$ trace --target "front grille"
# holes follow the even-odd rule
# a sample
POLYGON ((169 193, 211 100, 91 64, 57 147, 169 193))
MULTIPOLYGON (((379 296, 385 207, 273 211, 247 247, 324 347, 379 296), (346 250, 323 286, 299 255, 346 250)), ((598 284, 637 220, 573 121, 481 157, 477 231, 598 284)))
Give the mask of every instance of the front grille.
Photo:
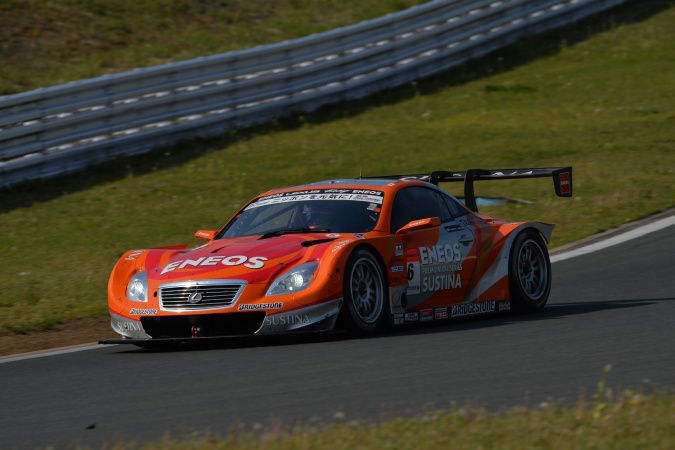
POLYGON ((196 311, 223 308, 232 306, 234 304, 246 285, 245 281, 233 280, 211 280, 209 281, 168 283, 160 286, 159 291, 160 308, 163 310, 178 311, 196 311))

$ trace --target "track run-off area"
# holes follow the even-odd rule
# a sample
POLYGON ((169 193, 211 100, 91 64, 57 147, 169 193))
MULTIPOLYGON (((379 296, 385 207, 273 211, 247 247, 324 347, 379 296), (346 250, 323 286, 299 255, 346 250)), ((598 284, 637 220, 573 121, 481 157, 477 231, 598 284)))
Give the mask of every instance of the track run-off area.
POLYGON ((335 336, 227 340, 211 347, 163 351, 144 350, 129 346, 86 346, 0 358, 0 448, 69 447, 80 445, 97 448, 121 440, 154 441, 169 433, 173 438, 204 430, 224 435, 237 424, 251 430, 277 422, 287 426, 357 419, 379 421, 469 402, 496 411, 519 405, 536 405, 544 401, 571 402, 594 394, 604 366, 613 366, 606 376, 607 386, 618 393, 626 389, 648 391, 675 387, 675 209, 613 232, 585 240, 567 248, 557 249, 552 256, 553 288, 545 311, 532 315, 501 315, 401 329, 366 338, 335 336))

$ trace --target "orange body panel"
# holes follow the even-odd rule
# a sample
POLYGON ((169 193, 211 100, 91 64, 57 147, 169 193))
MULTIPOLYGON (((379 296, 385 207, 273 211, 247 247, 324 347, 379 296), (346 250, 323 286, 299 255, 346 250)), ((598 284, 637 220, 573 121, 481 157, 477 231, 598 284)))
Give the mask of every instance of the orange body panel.
MULTIPOLYGON (((513 223, 470 212, 445 223, 434 217, 412 222, 399 230, 390 230, 393 200, 400 189, 409 186, 429 186, 422 181, 398 181, 365 186, 361 181, 338 185, 343 190, 368 189, 383 192, 383 199, 377 223, 371 231, 363 233, 301 233, 262 238, 258 235, 233 238, 218 238, 216 232, 201 229, 196 235, 209 240, 205 245, 192 249, 180 247, 132 250, 123 255, 113 269, 108 286, 108 298, 113 328, 126 338, 150 338, 148 327, 169 324, 181 327, 198 322, 198 317, 206 315, 256 315, 263 325, 250 331, 257 333, 329 329, 333 327, 343 299, 343 276, 349 256, 359 247, 366 247, 378 256, 387 285, 387 309, 394 324, 424 320, 438 320, 472 313, 464 304, 509 301, 508 262, 511 242, 519 231, 528 228, 537 229, 548 241, 553 225, 538 223, 513 223), (167 288, 179 286, 190 292, 191 286, 206 285, 216 280, 225 281, 242 290, 233 304, 214 308, 192 308, 188 302, 179 307, 168 307, 160 302, 161 295, 169 296, 167 288), (317 262, 318 266, 308 287, 296 293, 266 295, 272 284, 291 269, 317 262), (147 284, 147 301, 131 301, 126 294, 131 278, 142 273, 147 284)), ((335 184, 317 185, 271 190, 252 201, 298 191, 309 192, 334 188, 335 184)), ((190 301, 200 302, 196 295, 185 294, 190 301)))

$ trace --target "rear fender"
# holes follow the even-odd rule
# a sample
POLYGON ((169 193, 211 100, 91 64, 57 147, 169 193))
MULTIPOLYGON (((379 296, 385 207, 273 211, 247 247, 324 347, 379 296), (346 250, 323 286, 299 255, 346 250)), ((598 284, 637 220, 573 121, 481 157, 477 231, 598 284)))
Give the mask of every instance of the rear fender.
POLYGON ((477 301, 500 300, 504 300, 508 298, 509 287, 508 282, 509 257, 514 240, 521 233, 527 230, 535 230, 543 237, 547 244, 549 244, 554 226, 553 224, 537 222, 527 222, 518 224, 505 224, 500 227, 500 231, 506 236, 506 240, 501 248, 497 257, 486 270, 474 288, 465 299, 466 303, 477 301))

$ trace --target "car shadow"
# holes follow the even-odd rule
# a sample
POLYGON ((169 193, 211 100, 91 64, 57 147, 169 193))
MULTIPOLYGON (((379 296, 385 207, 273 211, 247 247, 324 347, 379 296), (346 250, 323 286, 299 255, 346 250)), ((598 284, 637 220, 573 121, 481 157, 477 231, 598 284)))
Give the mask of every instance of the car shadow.
POLYGON ((147 348, 125 345, 110 354, 144 354, 210 350, 245 349, 245 348, 301 345, 359 339, 361 340, 378 339, 389 336, 423 335, 454 332, 494 327, 523 322, 554 320, 572 316, 591 314, 608 310, 643 307, 666 301, 675 301, 675 298, 616 300, 611 301, 558 303, 549 305, 541 312, 527 314, 505 313, 461 318, 435 322, 408 324, 387 330, 377 334, 364 336, 356 336, 339 329, 330 333, 292 334, 269 336, 253 336, 214 338, 180 343, 163 343, 147 348))
POLYGON ((421 324, 407 325, 399 329, 390 330, 388 334, 394 334, 399 336, 444 333, 501 326, 517 323, 526 322, 554 320, 572 316, 590 314, 608 310, 649 306, 657 302, 666 301, 675 301, 675 298, 659 299, 619 300, 610 301, 564 303, 547 305, 542 311, 535 313, 500 313, 489 315, 482 315, 453 319, 441 322, 431 322, 427 324, 421 324))

